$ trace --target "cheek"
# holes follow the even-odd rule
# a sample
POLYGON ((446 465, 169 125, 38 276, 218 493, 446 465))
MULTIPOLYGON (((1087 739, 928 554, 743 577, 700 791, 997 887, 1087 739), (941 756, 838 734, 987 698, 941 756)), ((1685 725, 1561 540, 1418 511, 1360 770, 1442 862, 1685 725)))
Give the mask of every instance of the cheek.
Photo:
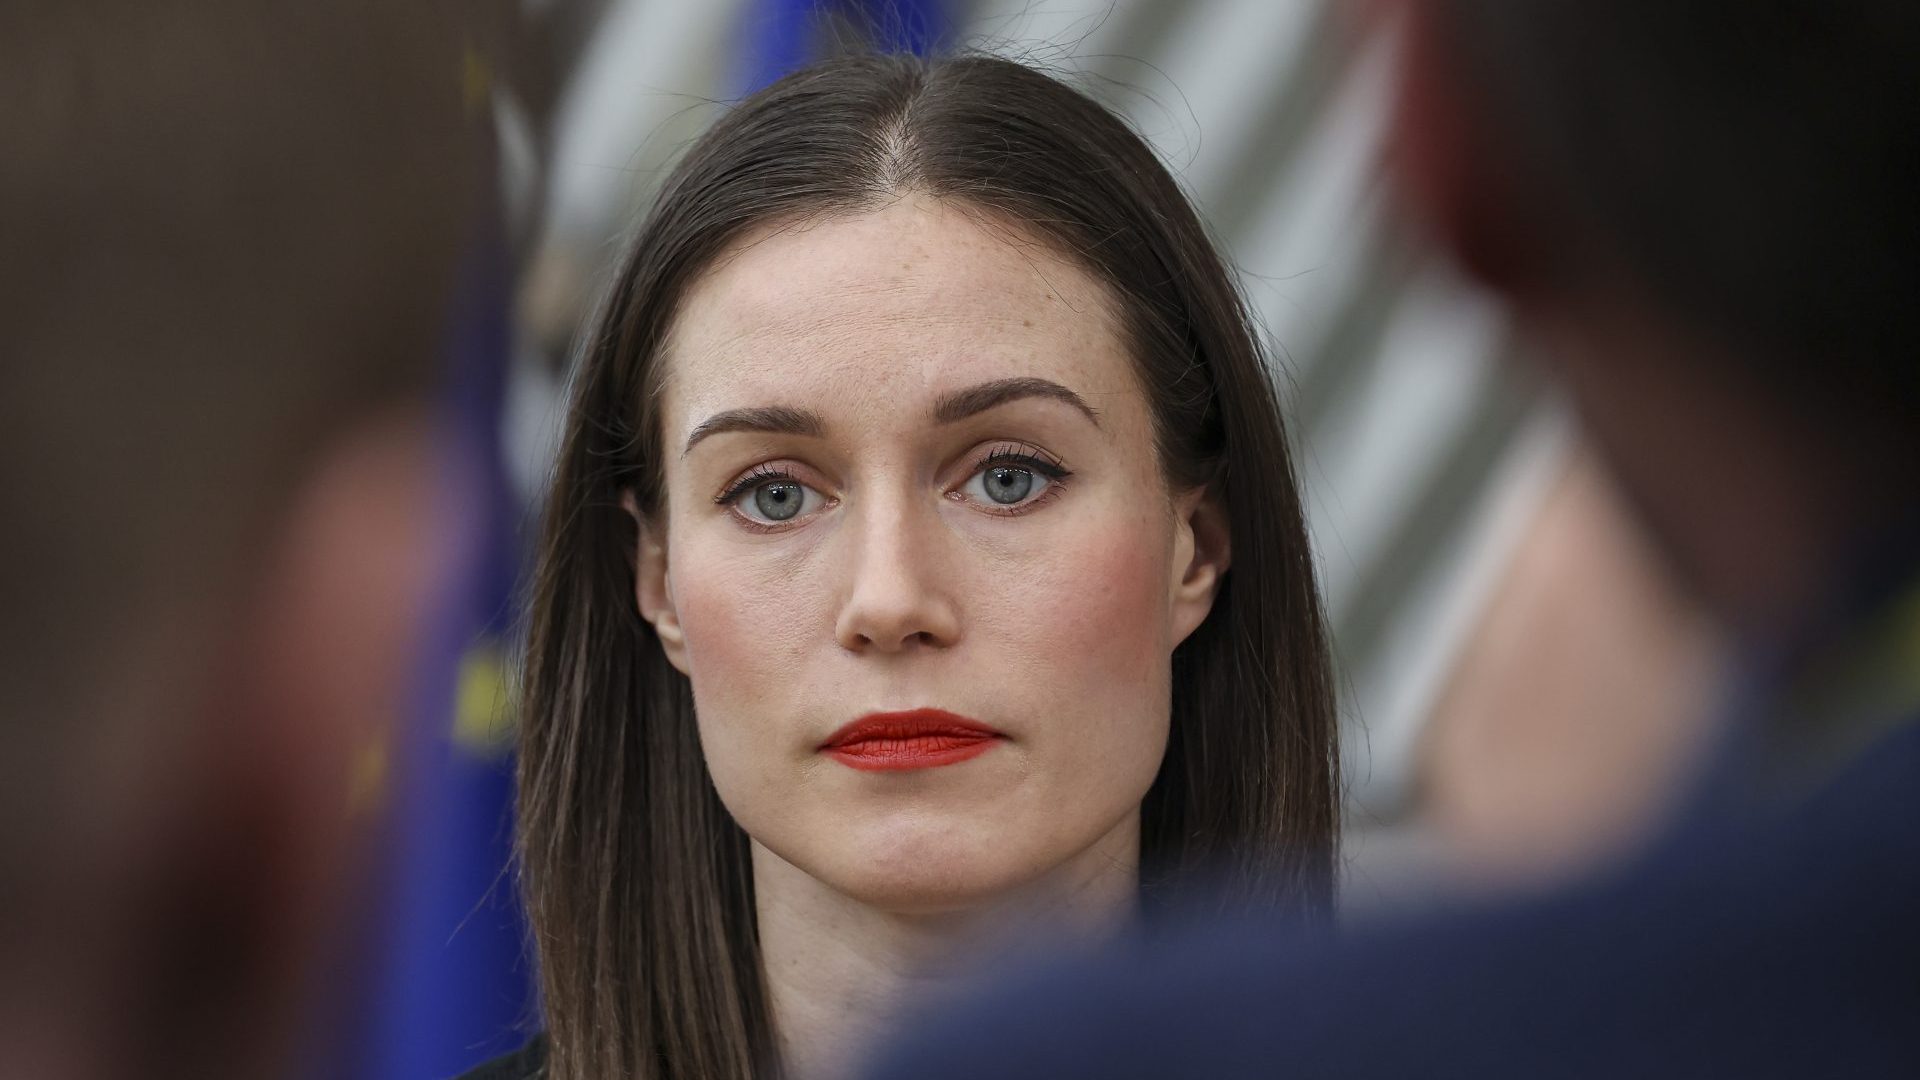
POLYGON ((688 662, 697 691, 701 683, 742 685, 727 688, 750 692, 763 682, 776 681, 805 651, 807 632, 817 624, 818 595, 809 587, 812 577, 798 572, 792 557, 782 558, 777 550, 741 550, 695 532, 673 540, 682 554, 670 562, 670 583, 675 611, 685 636, 688 662), (757 676, 751 680, 738 678, 749 670, 757 676))
POLYGON ((1047 626, 1046 640, 1060 642, 1058 654, 1063 661, 1090 666, 1096 672, 1137 683, 1156 658, 1165 663, 1170 652, 1164 553, 1148 531, 1137 529, 1089 542, 1063 552, 1065 562, 1053 587, 1033 611, 1047 626))
POLYGON ((716 781, 737 769, 752 769, 754 760, 784 743, 763 730, 791 712, 793 688, 805 685, 812 637, 817 636, 816 598, 806 589, 806 579, 781 567, 738 556, 703 555, 696 551, 672 566, 674 606, 686 641, 686 656, 702 737, 716 781))
POLYGON ((1147 660, 1169 661, 1171 635, 1168 579, 1172 550, 1170 522, 1155 510, 1128 502, 1105 515, 1093 515, 1060 543, 1059 595, 1049 596, 1046 611, 1057 614, 1059 632, 1071 635, 1076 647, 1069 655, 1104 662, 1138 676, 1137 666, 1147 660))
POLYGON ((996 591, 995 637, 1026 658, 1034 676, 1021 681, 1038 697, 1056 706, 1055 715, 1071 715, 1088 725, 1123 721, 1152 746, 1163 728, 1171 649, 1167 579, 1169 554, 1165 527, 1150 522, 1124 521, 1107 527, 1078 529, 1049 546, 1041 571, 1030 576, 1031 588, 996 591))
POLYGON ((1171 543, 1165 523, 1115 518, 1106 523, 1087 522, 1051 543, 1031 589, 996 591, 993 655, 979 659, 1018 676, 990 681, 1007 691, 1002 703, 1027 724, 1027 772, 1022 795, 1009 797, 996 832, 1027 837, 1023 849, 1033 861, 1046 862, 1078 849, 1135 810, 1161 767, 1168 737, 1172 640, 1167 582, 1171 543))

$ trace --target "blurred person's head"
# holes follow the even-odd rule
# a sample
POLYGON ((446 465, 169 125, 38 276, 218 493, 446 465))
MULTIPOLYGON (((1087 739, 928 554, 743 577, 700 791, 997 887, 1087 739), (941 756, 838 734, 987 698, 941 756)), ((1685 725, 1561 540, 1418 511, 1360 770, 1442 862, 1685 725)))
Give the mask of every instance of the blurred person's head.
POLYGON ((38 1076, 268 1076, 302 1001, 314 944, 351 868, 355 760, 365 781, 406 677, 438 504, 427 406, 470 183, 458 36, 437 5, 323 2, 281 5, 198 0, 184 3, 11 3, 0 24, 0 456, 0 656, 6 696, 0 734, 0 1041, 10 1074, 38 1076))
POLYGON ((1323 912, 1329 902, 1335 818, 1333 708, 1311 563, 1275 394, 1231 277, 1185 197, 1147 146, 1108 111, 1061 83, 1008 61, 848 57, 794 75, 732 109, 670 175, 589 338, 551 498, 531 630, 521 764, 523 855, 557 1075, 623 1074, 650 1059, 674 1074, 749 1075, 771 1054, 754 903, 799 877, 854 904, 908 918, 951 919, 1036 893, 1170 895, 1200 870, 1233 898, 1323 912), (934 708, 987 726, 925 738, 848 726, 874 713, 934 708))
POLYGON ((1724 2, 1438 0, 1401 5, 1410 25, 1396 124, 1396 154, 1415 210, 1470 271, 1506 295, 1538 354, 1569 389, 1590 432, 1684 581, 1738 627, 1766 634, 1807 616, 1835 568, 1871 534, 1913 514, 1920 447, 1920 271, 1920 9, 1899 0, 1797 0, 1758 4, 1724 2))

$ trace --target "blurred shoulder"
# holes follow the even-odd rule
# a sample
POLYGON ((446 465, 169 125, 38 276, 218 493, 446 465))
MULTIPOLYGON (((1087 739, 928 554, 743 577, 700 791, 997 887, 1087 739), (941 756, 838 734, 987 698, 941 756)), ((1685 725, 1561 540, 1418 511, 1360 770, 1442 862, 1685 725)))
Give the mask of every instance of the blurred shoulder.
POLYGON ((1190 925, 1167 937, 1008 978, 966 1007, 914 1027, 873 1075, 891 1080, 945 1080, 1096 1075, 1121 1079, 1270 1077, 1281 1062, 1298 1075, 1473 1077, 1512 1075, 1572 1078, 1629 1075, 1817 1076, 1845 1059, 1849 1076, 1909 1075, 1920 1046, 1912 972, 1920 962, 1920 853, 1920 724, 1878 745, 1824 793, 1787 814, 1760 821, 1700 823, 1615 872, 1557 893, 1318 934, 1251 923, 1190 925))
POLYGON ((537 1035, 519 1050, 487 1062, 463 1074, 458 1080, 534 1080, 544 1075, 547 1053, 545 1035, 537 1035))

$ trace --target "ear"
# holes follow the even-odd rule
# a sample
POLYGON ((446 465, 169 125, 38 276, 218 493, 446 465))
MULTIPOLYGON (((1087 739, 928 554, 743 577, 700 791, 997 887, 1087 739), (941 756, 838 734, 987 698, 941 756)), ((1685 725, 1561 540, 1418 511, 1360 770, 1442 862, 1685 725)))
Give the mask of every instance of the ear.
POLYGON ((622 507, 636 523, 638 540, 635 556, 635 594, 639 613, 653 628, 670 663, 683 674, 688 674, 684 636, 678 619, 668 567, 665 524, 654 522, 639 510, 632 493, 622 494, 622 507))
POLYGON ((1209 488, 1201 487, 1174 497, 1175 529, 1170 595, 1173 641, 1177 645, 1184 640, 1207 618, 1231 560, 1231 528, 1224 506, 1209 488))

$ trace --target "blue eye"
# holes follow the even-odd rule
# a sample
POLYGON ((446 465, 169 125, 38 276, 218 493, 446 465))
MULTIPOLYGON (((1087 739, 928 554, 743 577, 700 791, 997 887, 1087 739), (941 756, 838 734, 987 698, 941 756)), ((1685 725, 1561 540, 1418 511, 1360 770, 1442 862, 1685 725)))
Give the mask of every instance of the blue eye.
POLYGON ((998 447, 988 455, 961 490, 970 498, 1001 513, 1023 510, 1037 504, 1051 494, 1069 474, 1065 468, 1029 447, 998 447))
POLYGON ((805 487, 791 481, 777 481, 761 485, 754 490, 754 505, 762 515, 773 521, 782 521, 790 519, 800 511, 804 501, 805 487))
POLYGON ((819 493, 785 473, 775 470, 757 470, 735 482, 717 501, 734 506, 735 510, 750 521, 762 525, 779 525, 819 508, 824 499, 819 493))
POLYGON ((1033 469, 1022 469, 1016 465, 995 465, 979 470, 979 486, 981 493, 1000 505, 1011 505, 1019 502, 1033 491, 1033 485, 1038 479, 1042 491, 1046 490, 1046 478, 1033 476, 1033 469))

